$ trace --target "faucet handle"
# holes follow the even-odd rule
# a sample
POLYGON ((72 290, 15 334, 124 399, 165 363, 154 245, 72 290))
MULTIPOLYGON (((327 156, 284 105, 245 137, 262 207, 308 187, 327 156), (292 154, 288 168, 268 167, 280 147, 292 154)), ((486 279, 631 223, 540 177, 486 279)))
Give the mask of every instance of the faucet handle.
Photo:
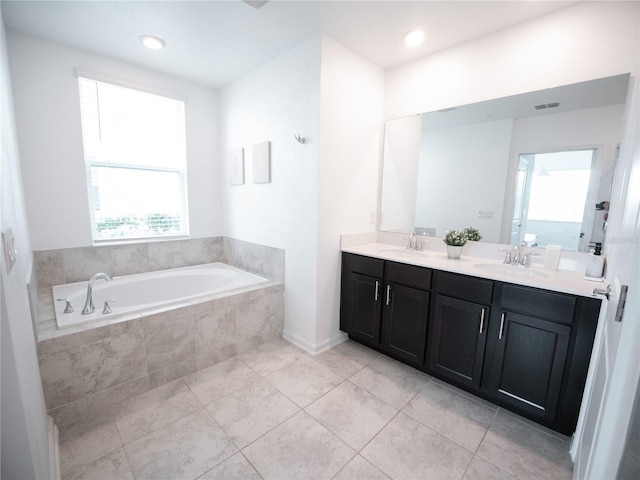
POLYGON ((416 242, 415 235, 412 233, 410 233, 408 237, 406 239, 408 240, 407 249, 414 249, 416 244, 416 242))
POLYGON ((64 312, 65 314, 72 313, 75 311, 72 305, 71 306, 71 302, 69 299, 65 299, 59 298, 60 299, 56 299, 56 301, 62 301, 66 302, 64 312))
POLYGON ((504 252, 505 254, 505 258, 503 262, 505 264, 510 264, 512 261, 512 254, 510 249, 499 249, 499 252, 504 252))
POLYGON ((525 267, 529 267, 530 265, 530 257, 533 256, 537 256, 540 254, 533 252, 526 252, 522 255, 521 264, 521 265, 525 267))
POLYGON ((110 299, 105 301, 104 300, 104 305, 103 309, 102 314, 107 314, 112 313, 112 310, 109 304, 109 302, 115 302, 118 300, 114 299, 110 299))

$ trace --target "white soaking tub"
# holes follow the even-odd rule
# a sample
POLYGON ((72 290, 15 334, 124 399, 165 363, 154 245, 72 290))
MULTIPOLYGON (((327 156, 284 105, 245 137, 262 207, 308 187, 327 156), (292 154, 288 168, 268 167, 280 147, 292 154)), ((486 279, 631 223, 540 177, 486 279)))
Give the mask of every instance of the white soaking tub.
POLYGON ((68 299, 74 309, 74 313, 64 313, 65 301, 55 301, 55 317, 58 330, 83 324, 127 316, 134 318, 141 316, 147 311, 179 305, 186 305, 214 295, 269 282, 264 278, 219 262, 188 267, 117 277, 110 281, 100 279, 95 281, 92 294, 95 312, 85 315, 81 314, 87 294, 88 281, 62 285, 52 287, 53 299, 68 299), (104 301, 109 301, 112 312, 103 315, 104 301))

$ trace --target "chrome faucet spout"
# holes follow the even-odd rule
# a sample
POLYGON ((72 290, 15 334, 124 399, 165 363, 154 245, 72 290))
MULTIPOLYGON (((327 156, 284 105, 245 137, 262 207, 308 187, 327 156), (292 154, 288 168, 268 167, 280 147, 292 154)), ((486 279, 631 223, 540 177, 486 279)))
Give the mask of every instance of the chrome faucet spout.
POLYGON ((111 281, 112 277, 110 275, 101 272, 96 274, 92 276, 88 283, 87 294, 84 306, 81 312, 82 315, 92 314, 95 310, 93 302, 92 293, 93 286, 96 280, 100 279, 104 279, 106 281, 111 281))

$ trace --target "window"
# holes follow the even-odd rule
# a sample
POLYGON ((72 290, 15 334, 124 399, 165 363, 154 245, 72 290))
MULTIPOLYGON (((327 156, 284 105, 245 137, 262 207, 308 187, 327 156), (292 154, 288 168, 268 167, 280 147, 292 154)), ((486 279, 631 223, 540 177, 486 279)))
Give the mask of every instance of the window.
POLYGON ((185 111, 183 101, 85 78, 79 77, 83 138, 93 242, 188 235, 188 222, 186 170, 185 111))

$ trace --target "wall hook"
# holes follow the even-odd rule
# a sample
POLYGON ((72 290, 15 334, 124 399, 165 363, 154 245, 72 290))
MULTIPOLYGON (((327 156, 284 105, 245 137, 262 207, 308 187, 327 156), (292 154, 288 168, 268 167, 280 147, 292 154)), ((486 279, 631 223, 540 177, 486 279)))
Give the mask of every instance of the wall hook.
POLYGON ((306 139, 298 134, 297 133, 294 137, 300 144, 304 144, 306 141, 306 139))

